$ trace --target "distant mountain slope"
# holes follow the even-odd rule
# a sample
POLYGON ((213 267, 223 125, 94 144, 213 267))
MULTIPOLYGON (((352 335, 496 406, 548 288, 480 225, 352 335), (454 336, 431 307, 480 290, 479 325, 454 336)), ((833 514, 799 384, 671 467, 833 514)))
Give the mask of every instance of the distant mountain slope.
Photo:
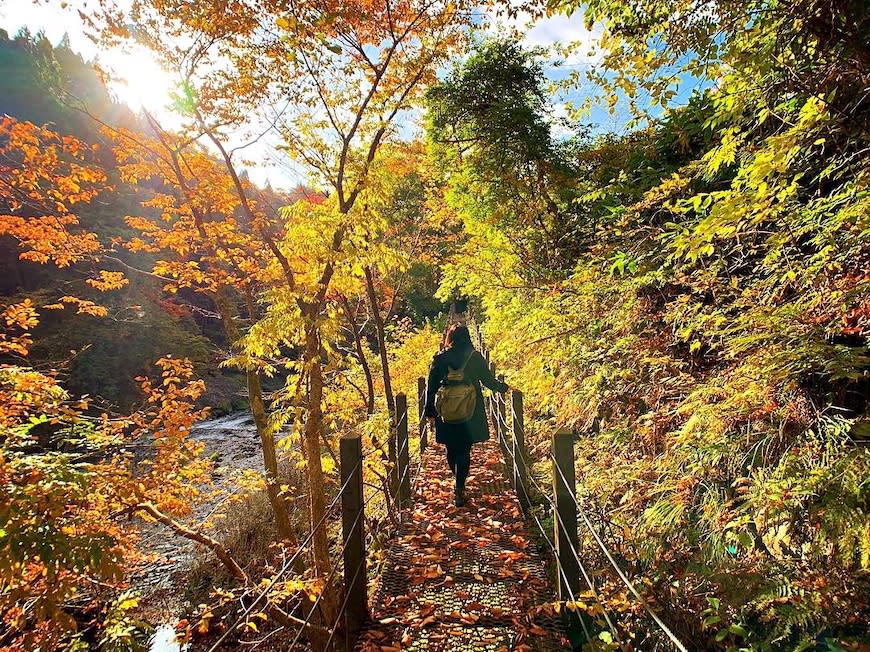
MULTIPOLYGON (((149 372, 152 361, 166 354, 190 357, 210 383, 209 402, 232 410, 237 381, 218 369, 214 343, 222 344, 223 332, 199 312, 201 300, 194 295, 165 296, 160 282, 146 275, 128 274, 131 283, 121 290, 93 297, 109 308, 109 316, 103 320, 67 311, 43 311, 32 358, 34 363, 68 361, 64 366, 69 390, 98 397, 107 403, 126 407, 141 399, 134 377, 149 372)), ((114 176, 112 151, 92 115, 113 126, 141 129, 141 122, 128 107, 113 101, 94 67, 69 49, 66 39, 54 48, 42 34, 32 35, 24 29, 12 39, 0 29, 0 113, 38 124, 49 123, 58 132, 104 146, 97 153, 114 190, 79 210, 81 224, 97 233, 103 241, 131 234, 123 218, 141 212, 141 195, 114 176), (87 113, 72 106, 76 103, 87 109, 87 113)), ((60 270, 19 260, 16 242, 0 237, 0 305, 29 296, 38 307, 54 302, 74 285, 79 294, 88 292, 79 269, 60 270)), ((150 259, 119 249, 118 256, 140 269, 150 269, 150 259)))

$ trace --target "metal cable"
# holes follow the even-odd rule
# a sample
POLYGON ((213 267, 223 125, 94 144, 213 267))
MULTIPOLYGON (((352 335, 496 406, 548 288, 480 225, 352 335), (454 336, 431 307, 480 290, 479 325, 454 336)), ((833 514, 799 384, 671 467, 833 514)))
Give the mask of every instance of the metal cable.
MULTIPOLYGON (((591 522, 577 500, 576 496, 572 495, 578 513, 600 548, 622 581, 635 598, 641 603, 650 616, 664 633, 681 652, 687 652, 687 648, 671 631, 637 590, 618 565, 612 555, 595 530, 591 522)), ((567 485, 567 481, 554 459, 554 467, 559 473, 563 482, 567 485)))
MULTIPOLYGON (((553 544, 547 535, 542 523, 535 513, 531 510, 531 514, 544 540, 547 544, 552 552, 554 559, 558 560, 558 554, 553 544)), ((556 566, 572 599, 575 604, 577 600, 570 587, 570 582, 560 565, 557 562, 556 566)), ((591 641, 592 639, 585 622, 583 618, 579 618, 582 627, 588 641, 591 641)), ((524 494, 526 493, 524 489, 524 494)))
MULTIPOLYGON (((340 555, 343 559, 343 554, 346 549, 350 538, 350 533, 348 538, 344 539, 342 546, 332 562, 332 569, 330 574, 325 582, 327 588, 337 573, 339 568, 338 559, 340 555)), ((289 650, 298 642, 305 625, 310 624, 310 619, 321 601, 325 591, 318 596, 318 597, 305 620, 300 626, 300 630, 296 637, 290 646, 289 650)), ((364 515, 366 507, 376 494, 372 494, 369 498, 365 500, 354 521, 351 527, 351 531, 355 529, 364 515)), ((342 605, 339 609, 336 615, 336 620, 332 627, 329 642, 333 638, 337 624, 347 607, 348 597, 346 596, 342 605)), ((361 567, 360 564, 355 572, 352 582, 356 581, 361 567)))
MULTIPOLYGON (((408 463, 403 470, 402 475, 397 478, 398 480, 397 484, 398 488, 400 488, 405 479, 409 477, 411 467, 410 456, 408 462, 408 463)), ((405 443, 401 450, 397 452, 397 459, 402 452, 409 451, 410 444, 409 443, 410 439, 406 439, 405 443)), ((401 504, 398 510, 401 514, 401 504)))
MULTIPOLYGON (((301 637, 305 630, 305 626, 310 624, 310 620, 320 604, 324 596, 330 589, 331 583, 338 571, 339 567, 338 563, 333 562, 331 571, 324 583, 324 588, 318 596, 305 619, 300 626, 296 636, 292 642, 286 649, 292 650, 301 637)), ((361 508, 358 513, 351 529, 351 531, 355 528, 364 512, 361 508)), ((342 555, 346 549, 349 541, 350 535, 344 542, 338 554, 342 555)))
MULTIPOLYGON (((590 575, 586 569, 577 552, 573 547, 571 547, 572 555, 576 561, 586 583, 600 607, 610 630, 618 641, 620 639, 617 629, 607 614, 604 603, 600 596, 590 575)), ((540 495, 547 503, 550 507, 563 533, 570 539, 571 538, 554 502, 535 479, 533 475, 529 474, 529 479, 535 487, 540 495)), ((520 483, 527 501, 531 502, 524 486, 520 483)), ((532 513, 533 517, 537 518, 533 511, 532 513)), ((555 548, 551 546, 555 554, 555 548)))
MULTIPOLYGON (((239 625, 244 621, 278 581, 283 578, 292 565, 306 549, 315 534, 324 524, 330 511, 334 507, 368 455, 379 452, 384 456, 383 445, 362 454, 345 482, 339 489, 336 495, 324 511, 323 516, 299 545, 295 553, 285 561, 281 568, 239 617, 214 644, 208 652, 214 652, 239 625)), ((409 462, 398 482, 400 487, 410 472, 410 437, 406 437, 402 448, 397 451, 397 462, 399 456, 407 452, 409 456, 409 462)), ((318 597, 290 647, 295 645, 323 597, 325 590, 318 597)), ((355 528, 364 513, 364 509, 379 492, 374 492, 364 503, 356 518, 353 527, 355 528)), ((333 569, 324 584, 327 590, 338 569, 339 565, 333 561, 333 569)), ((422 454, 413 483, 414 489, 422 464, 422 454)), ((398 419, 397 426, 404 421, 407 425, 407 410, 398 419)), ((347 598, 336 616, 339 620, 344 611, 347 603, 347 598)), ((348 540, 344 540, 340 555, 346 549, 348 540)), ((424 426, 425 416, 421 416, 418 426, 424 426)), ((329 640, 330 643, 335 633, 334 624, 329 640)), ((401 518, 401 504, 398 509, 401 518)))
POLYGON ((420 477, 423 466, 423 459, 425 452, 421 449, 419 456, 419 460, 412 481, 412 494, 416 492, 418 486, 418 482, 420 477))
POLYGON ((355 467, 330 504, 325 508, 323 516, 299 545, 296 551, 282 566, 278 573, 273 577, 239 618, 224 633, 208 651, 214 652, 250 613, 260 601, 284 575, 296 560, 305 550, 307 545, 326 520, 330 511, 338 501, 356 472, 361 466, 365 456, 361 456, 355 467))
MULTIPOLYGON (((347 607, 351 592, 347 591, 343 602, 337 613, 336 618, 332 626, 330 635, 326 642, 325 649, 328 650, 338 629, 341 618, 346 612, 347 607)), ((362 567, 361 563, 357 568, 351 581, 351 584, 354 584, 359 576, 360 571, 362 567)))
MULTIPOLYGON (((619 636, 608 616, 601 600, 591 580, 582 563, 578 557, 577 562, 582 571, 587 584, 592 592, 601 608, 610 629, 618 641, 619 636)), ((554 545, 547 534, 540 520, 534 510, 530 510, 531 515, 543 538, 552 552, 554 559, 558 561, 558 554, 554 545)), ((570 583, 562 567, 557 563, 557 569, 564 582, 565 587, 572 598, 572 603, 578 602, 570 587, 570 583)), ((554 514, 561 521, 552 501, 536 482, 533 476, 529 477, 538 489, 539 493, 550 505, 554 514)), ((533 504, 524 484, 518 483, 527 504, 533 504)), ((588 641, 592 640, 586 624, 583 618, 578 618, 588 641)), ((516 466, 514 461, 513 468, 516 474, 516 466)), ((567 530, 562 522, 563 531, 567 530)))
MULTIPOLYGON (((594 583, 581 560, 576 549, 572 544, 569 548, 587 585, 592 593, 596 601, 602 609, 602 613, 609 629, 617 641, 621 643, 621 639, 617 629, 609 617, 603 600, 595 587, 594 583)), ((556 521, 559 525, 563 533, 570 541, 572 538, 558 511, 554 506, 553 511, 555 515, 556 521)))
MULTIPOLYGON (((603 601, 596 589, 594 583, 572 545, 571 550, 586 583, 593 595, 601 610, 609 629, 617 641, 621 640, 617 629, 609 617, 603 601)), ((510 428, 507 422, 506 409, 503 413, 499 408, 498 402, 505 399, 490 397, 490 413, 495 423, 497 435, 500 441, 504 443, 506 452, 508 448, 507 443, 513 444, 513 437, 508 443, 507 434, 510 428)), ((561 518, 552 500, 547 493, 537 482, 533 474, 527 474, 528 479, 532 482, 540 495, 549 504, 562 531, 568 536, 567 528, 561 518)), ((540 521, 535 513, 531 511, 534 520, 557 560, 558 560, 558 553, 544 530, 540 521)), ((510 452, 506 454, 510 458, 509 463, 513 478, 518 476, 518 468, 512 446, 510 452)), ((572 601, 576 602, 563 569, 557 562, 560 574, 565 581, 567 590, 572 594, 572 601)), ((523 483, 518 482, 528 504, 533 504, 523 483)), ((580 620, 588 640, 592 640, 582 618, 580 620)))
MULTIPOLYGON (((572 493, 572 498, 585 525, 589 530, 598 545, 622 581, 635 598, 640 602, 653 620, 677 648, 682 652, 687 652, 686 648, 682 643, 670 630, 648 603, 641 595, 620 568, 592 525, 585 512, 580 506, 576 496, 572 493)), ((490 413, 498 427, 499 421, 507 429, 506 417, 502 419, 498 419, 501 415, 494 401, 490 400, 490 413)), ((572 547, 572 551, 590 587, 603 609, 603 605, 588 577, 576 551, 572 547)), ((567 481, 551 453, 550 457, 564 484, 568 486, 567 481)), ((527 474, 531 481, 535 484, 542 495, 553 505, 547 494, 543 492, 535 480, 533 474, 527 474)), ((560 525, 567 536, 567 529, 558 514, 558 510, 554 508, 554 512, 560 525)), ((516 474, 516 461, 512 459, 512 467, 516 474)), ((606 610, 603 610, 604 615, 612 629, 612 625, 607 617, 606 610)), ((532 511, 534 517, 540 528, 540 522, 532 511)), ((528 496, 523 486, 523 491, 528 501, 528 496)), ((483 346, 482 336, 478 341, 483 346)), ((497 426, 497 433, 502 434, 497 426)), ((554 554, 556 549, 552 547, 554 554)))

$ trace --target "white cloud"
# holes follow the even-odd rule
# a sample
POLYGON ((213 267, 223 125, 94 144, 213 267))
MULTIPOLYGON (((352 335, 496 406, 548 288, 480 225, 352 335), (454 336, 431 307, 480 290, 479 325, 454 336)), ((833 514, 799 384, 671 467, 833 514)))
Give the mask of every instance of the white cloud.
POLYGON ((602 63, 602 54, 596 50, 604 28, 599 23, 587 29, 582 11, 577 11, 569 16, 561 14, 537 19, 524 12, 513 18, 491 13, 486 31, 488 35, 499 38, 513 36, 527 48, 545 49, 543 60, 545 76, 554 84, 549 113, 551 120, 551 130, 554 137, 560 140, 575 134, 579 123, 592 124, 593 130, 604 131, 611 130, 624 122, 599 108, 589 115, 576 110, 597 93, 597 89, 586 80, 584 70, 602 63))
POLYGON ((572 111, 569 107, 567 102, 558 102, 551 105, 551 131, 552 135, 555 139, 560 140, 571 136, 575 134, 575 130, 570 127, 576 123, 576 119, 571 115, 572 111))
POLYGON ((597 25, 590 29, 586 27, 582 12, 578 11, 569 16, 558 15, 536 19, 523 11, 514 18, 501 15, 491 15, 488 33, 494 36, 515 35, 526 47, 547 49, 553 53, 551 60, 560 60, 565 66, 593 64, 600 58, 592 50, 602 34, 602 28, 597 25), (558 51, 564 48, 570 48, 566 55, 558 51))

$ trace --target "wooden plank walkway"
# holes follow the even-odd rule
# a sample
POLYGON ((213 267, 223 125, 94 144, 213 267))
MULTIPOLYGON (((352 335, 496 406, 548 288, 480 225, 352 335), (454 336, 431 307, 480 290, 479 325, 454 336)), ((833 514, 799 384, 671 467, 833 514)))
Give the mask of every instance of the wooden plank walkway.
POLYGON ((554 602, 556 593, 546 574, 544 563, 529 536, 516 496, 504 476, 500 450, 494 440, 473 448, 471 473, 467 486, 468 505, 458 508, 453 505, 453 481, 441 446, 430 447, 424 455, 411 507, 405 512, 403 528, 390 547, 383 574, 373 600, 372 619, 355 648, 361 652, 462 651, 488 652, 569 650, 560 618, 543 605, 554 602))

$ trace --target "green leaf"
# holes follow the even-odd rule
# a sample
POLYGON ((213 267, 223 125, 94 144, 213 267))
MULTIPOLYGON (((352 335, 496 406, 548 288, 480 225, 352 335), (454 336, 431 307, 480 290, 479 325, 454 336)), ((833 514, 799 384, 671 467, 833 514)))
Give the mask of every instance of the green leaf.
POLYGON ((728 627, 728 632, 742 638, 747 638, 748 634, 747 630, 742 627, 741 625, 737 624, 733 624, 728 627))
POLYGON ((722 618, 717 615, 713 615, 705 618, 703 622, 704 626, 708 627, 717 623, 721 622, 722 618))

